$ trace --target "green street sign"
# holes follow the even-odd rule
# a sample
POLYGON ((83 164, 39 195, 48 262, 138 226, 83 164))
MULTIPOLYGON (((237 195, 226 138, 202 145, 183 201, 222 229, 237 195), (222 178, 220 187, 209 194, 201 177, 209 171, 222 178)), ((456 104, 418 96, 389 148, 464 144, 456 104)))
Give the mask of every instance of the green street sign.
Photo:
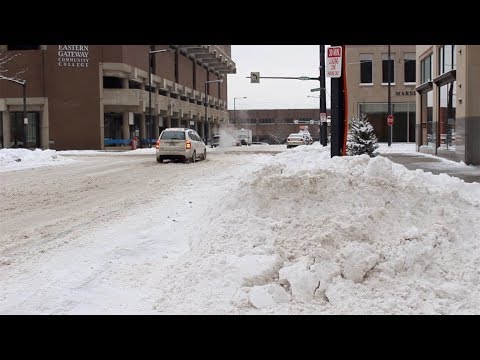
POLYGON ((297 79, 299 80, 308 80, 311 78, 307 76, 302 76, 297 79))
POLYGON ((314 88, 309 91, 313 92, 319 91, 322 89, 320 88, 314 88))

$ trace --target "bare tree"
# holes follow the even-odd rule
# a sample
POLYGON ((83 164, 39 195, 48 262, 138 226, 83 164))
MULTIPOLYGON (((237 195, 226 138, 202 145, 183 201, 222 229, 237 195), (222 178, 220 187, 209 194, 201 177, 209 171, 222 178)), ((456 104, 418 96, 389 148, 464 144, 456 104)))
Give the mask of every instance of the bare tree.
MULTIPOLYGON (((28 121, 26 111, 26 80, 19 78, 19 75, 25 73, 27 69, 18 70, 13 76, 5 66, 10 62, 16 57, 20 55, 19 53, 13 55, 3 54, 0 53, 0 80, 4 80, 12 82, 18 84, 22 86, 23 94, 23 115, 24 123, 23 140, 22 145, 25 147, 27 143, 27 135, 26 126, 28 121)), ((16 136, 15 138, 15 147, 18 145, 16 136)))
POLYGON ((283 140, 283 138, 278 130, 279 129, 275 129, 270 135, 270 136, 276 144, 281 144, 283 140))
POLYGON ((20 70, 13 75, 10 75, 9 71, 6 67, 6 65, 10 62, 16 57, 20 55, 19 53, 10 56, 7 54, 1 54, 0 52, 0 80, 5 80, 17 83, 17 84, 24 85, 27 81, 19 78, 19 75, 25 73, 27 69, 24 69, 20 70))

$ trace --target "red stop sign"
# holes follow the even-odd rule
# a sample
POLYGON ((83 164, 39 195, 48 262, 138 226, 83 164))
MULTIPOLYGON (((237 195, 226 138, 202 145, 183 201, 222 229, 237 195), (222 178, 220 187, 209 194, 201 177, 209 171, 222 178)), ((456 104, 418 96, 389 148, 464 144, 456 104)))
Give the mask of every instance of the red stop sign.
POLYGON ((388 115, 387 119, 387 123, 390 127, 391 126, 394 124, 394 116, 392 115, 388 115))

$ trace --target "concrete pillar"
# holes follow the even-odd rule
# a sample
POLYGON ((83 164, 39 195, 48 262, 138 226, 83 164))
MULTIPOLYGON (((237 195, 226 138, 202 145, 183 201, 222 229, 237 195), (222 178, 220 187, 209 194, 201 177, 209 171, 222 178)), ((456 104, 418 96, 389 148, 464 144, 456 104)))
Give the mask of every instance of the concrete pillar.
POLYGON ((122 88, 124 89, 128 89, 129 87, 129 82, 128 78, 122 78, 122 88))
POLYGON ((164 118, 165 120, 163 121, 166 121, 165 127, 169 128, 173 127, 171 125, 171 117, 166 117, 164 118))
POLYGON ((159 116, 157 113, 156 116, 154 120, 153 137, 153 138, 158 139, 159 135, 159 116))
POLYGON ((123 111, 122 126, 122 131, 123 139, 130 139, 130 133, 129 116, 129 112, 125 111, 124 113, 123 111))
POLYGON ((55 143, 50 143, 50 140, 54 141, 54 139, 50 139, 49 124, 49 109, 48 98, 45 98, 45 102, 44 102, 42 110, 40 113, 40 147, 44 149, 55 149, 55 143))
POLYGON ((10 140, 11 142, 10 135, 10 115, 8 111, 4 111, 2 112, 3 132, 3 145, 6 149, 11 147, 10 140))
MULTIPOLYGON (((140 139, 138 140, 146 139, 146 118, 145 113, 141 113, 140 116, 140 139)), ((144 146, 145 146, 145 144, 141 145, 144 146)))

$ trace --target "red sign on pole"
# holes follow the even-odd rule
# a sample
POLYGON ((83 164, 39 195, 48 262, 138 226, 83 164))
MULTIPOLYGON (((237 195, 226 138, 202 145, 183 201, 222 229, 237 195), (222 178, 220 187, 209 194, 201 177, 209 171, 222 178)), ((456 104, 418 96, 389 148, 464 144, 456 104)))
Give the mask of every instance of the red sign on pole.
POLYGON ((387 119, 387 123, 390 127, 391 126, 394 124, 394 116, 392 115, 388 115, 387 119))
POLYGON ((334 78, 338 78, 341 76, 342 66, 342 46, 334 46, 329 48, 328 47, 327 58, 327 63, 326 67, 327 73, 327 77, 334 78))

